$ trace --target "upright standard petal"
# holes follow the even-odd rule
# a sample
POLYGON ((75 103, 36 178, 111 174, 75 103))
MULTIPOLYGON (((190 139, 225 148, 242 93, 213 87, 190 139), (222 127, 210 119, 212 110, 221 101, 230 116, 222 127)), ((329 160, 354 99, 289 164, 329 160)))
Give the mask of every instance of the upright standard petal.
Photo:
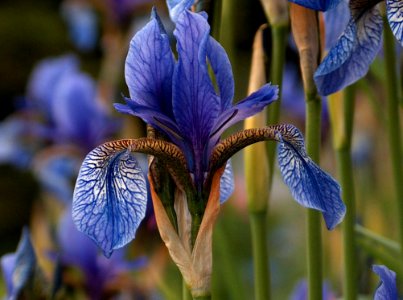
POLYGON ((335 92, 353 83, 362 77, 368 72, 369 66, 374 59, 381 46, 382 36, 382 30, 383 22, 377 5, 358 16, 352 16, 346 29, 335 46, 330 51, 320 65, 315 73, 314 78, 320 94, 325 96, 335 92))
POLYGON ((226 166, 220 180, 220 202, 221 204, 225 202, 232 194, 234 191, 235 187, 234 176, 231 162, 229 159, 226 164, 226 166))
POLYGON ((167 4, 169 11, 170 18, 171 18, 173 22, 176 22, 178 18, 182 12, 188 9, 193 5, 194 1, 195 0, 167 0, 167 4))
POLYGON ((387 16, 390 27, 397 40, 398 40, 401 46, 403 46, 403 1, 399 0, 386 0, 387 10, 387 16))
POLYGON ((374 294, 374 300, 391 300, 398 299, 398 294, 396 284, 396 273, 392 271, 386 267, 382 265, 373 265, 372 269, 380 278, 380 283, 374 294))
POLYGON ((103 144, 90 152, 85 159, 79 173, 74 191, 72 212, 74 221, 78 229, 86 234, 96 242, 102 249, 105 256, 110 257, 114 249, 120 248, 132 240, 141 221, 145 216, 147 197, 146 181, 142 171, 130 150, 117 141, 103 144))
POLYGON ((219 90, 219 94, 221 102, 221 112, 231 107, 232 102, 234 95, 234 81, 233 77, 232 68, 228 57, 224 49, 214 38, 210 37, 207 47, 207 56, 209 60, 211 66, 214 72, 219 90))
POLYGON ((278 160, 281 173, 284 181, 290 189, 292 195, 297 202, 305 207, 312 208, 321 211, 325 220, 328 229, 332 230, 335 226, 341 222, 347 209, 341 199, 341 190, 339 185, 330 175, 326 173, 308 157, 305 150, 303 138, 298 129, 291 125, 286 125, 279 132, 279 139, 280 141, 278 153, 278 160))
POLYGON ((215 120, 219 114, 220 108, 219 98, 215 93, 214 88, 208 73, 207 64, 206 48, 210 39, 209 32, 210 28, 205 18, 201 15, 188 11, 184 11, 177 20, 176 27, 174 34, 177 39, 177 48, 179 56, 178 62, 175 68, 173 79, 173 110, 175 118, 183 136, 187 139, 189 144, 193 146, 195 161, 201 161, 204 154, 204 150, 209 140, 210 133, 215 120))
POLYGON ((168 37, 155 10, 153 10, 151 19, 147 25, 137 33, 131 41, 129 50, 125 65, 125 78, 130 92, 130 96, 135 102, 172 117, 172 78, 174 67, 174 58, 170 46, 168 37))
POLYGON ((289 2, 292 2, 297 4, 314 10, 325 11, 326 11, 337 6, 341 0, 289 0, 289 2))

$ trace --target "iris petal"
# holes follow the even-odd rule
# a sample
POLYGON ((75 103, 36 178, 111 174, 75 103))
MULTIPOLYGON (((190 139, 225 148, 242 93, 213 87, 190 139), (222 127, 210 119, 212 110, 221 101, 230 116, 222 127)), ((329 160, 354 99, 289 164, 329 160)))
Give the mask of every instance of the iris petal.
POLYGON ((189 9, 193 3, 195 1, 193 0, 167 0, 167 4, 169 11, 170 17, 172 20, 172 21, 176 22, 180 14, 187 9, 189 9))
POLYGON ((400 43, 403 47, 403 1, 399 0, 388 0, 386 1, 387 9, 387 16, 390 26, 391 29, 396 38, 400 43))
POLYGON ((12 275, 15 268, 16 259, 16 255, 14 253, 10 253, 10 254, 3 255, 0 262, 3 275, 4 283, 5 281, 7 292, 8 294, 12 294, 13 290, 12 275))
POLYGON ((231 161, 229 160, 226 165, 224 172, 221 177, 220 182, 220 203, 224 203, 232 194, 234 191, 235 187, 234 176, 231 161))
POLYGON ((221 112, 231 107, 232 102, 234 94, 234 81, 233 77, 232 68, 228 57, 224 49, 214 38, 210 37, 207 47, 207 55, 212 68, 215 74, 220 94, 221 102, 221 112))
POLYGON ((278 154, 278 159, 281 173, 284 181, 290 189, 292 195, 296 201, 304 207, 311 208, 321 211, 325 220, 328 230, 333 229, 337 224, 341 222, 345 214, 346 209, 340 195, 341 191, 338 183, 311 160, 306 153, 302 136, 298 129, 290 125, 281 133, 278 154))
POLYGON ((341 0, 289 0, 289 1, 314 10, 325 11, 326 11, 337 6, 341 0))
POLYGON ((324 13, 325 29, 325 45, 327 51, 336 44, 344 29, 347 26, 351 16, 349 8, 349 0, 341 0, 339 4, 335 7, 329 10, 324 13))
POLYGON ((172 102, 171 98, 172 84, 172 77, 174 66, 174 58, 170 46, 168 37, 155 10, 153 10, 151 19, 148 24, 135 35, 131 42, 125 65, 125 74, 126 82, 129 88, 131 98, 140 104, 147 106, 155 110, 166 114, 172 117, 172 102))
POLYGON ((211 80, 208 74, 207 63, 206 49, 209 39, 209 32, 210 28, 205 18, 201 15, 184 11, 177 20, 176 29, 174 33, 177 39, 177 48, 179 55, 179 59, 174 71, 173 84, 173 110, 176 121, 181 131, 181 135, 185 137, 193 147, 195 161, 202 161, 204 150, 208 142, 211 129, 218 115, 220 108, 219 98, 215 93, 211 80))
POLYGON ((120 248, 132 240, 141 221, 145 216, 147 197, 146 180, 132 153, 117 141, 106 143, 94 149, 86 156, 79 173, 74 191, 72 212, 74 221, 78 229, 86 234, 96 242, 102 249, 105 256, 110 257, 114 249, 120 248))
POLYGON ((30 234, 27 228, 24 228, 21 239, 18 246, 15 256, 15 268, 13 272, 12 278, 12 282, 13 290, 10 299, 18 299, 18 297, 22 291, 30 282, 34 280, 35 270, 37 266, 37 262, 36 257, 31 241, 30 234))
POLYGON ((378 8, 377 6, 367 11, 356 21, 352 17, 346 29, 335 46, 330 51, 318 68, 314 76, 316 84, 321 95, 328 95, 337 91, 353 83, 365 75, 369 68, 370 63, 373 61, 381 46, 383 21, 378 8))
POLYGON ((390 270, 386 267, 382 265, 373 265, 372 270, 379 276, 381 281, 380 282, 379 287, 375 290, 374 300, 379 300, 398 299, 398 294, 396 286, 396 273, 390 270))
POLYGON ((231 126, 238 122, 243 120, 261 111, 268 105, 274 101, 278 98, 278 87, 266 84, 257 91, 253 93, 243 100, 239 102, 235 105, 221 114, 216 121, 211 133, 208 153, 210 153, 213 148, 223 132, 231 126))

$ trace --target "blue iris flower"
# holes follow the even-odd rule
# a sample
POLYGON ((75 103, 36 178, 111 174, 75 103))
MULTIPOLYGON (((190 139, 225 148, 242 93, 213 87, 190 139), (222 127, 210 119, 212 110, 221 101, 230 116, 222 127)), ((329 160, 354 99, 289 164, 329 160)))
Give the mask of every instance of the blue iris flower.
POLYGON ((145 266, 147 262, 145 258, 141 257, 133 260, 126 259, 126 248, 120 249, 113 254, 110 259, 105 258, 102 254, 100 255, 96 246, 87 236, 77 230, 72 219, 70 205, 60 220, 57 237, 60 250, 57 258, 62 267, 77 267, 83 272, 85 283, 85 289, 88 295, 92 299, 102 299, 102 295, 106 292, 107 285, 116 281, 118 277, 145 266))
POLYGON ((372 269, 380 278, 380 282, 378 287, 375 292, 374 296, 374 300, 393 300, 398 299, 398 293, 396 285, 396 273, 393 271, 382 265, 373 265, 372 269))
MULTIPOLYGON (((340 187, 331 177, 320 169, 306 154, 301 133, 291 125, 279 125, 242 131, 220 141, 223 132, 232 125, 261 111, 277 98, 278 88, 268 84, 233 106, 234 84, 230 62, 223 47, 208 34, 210 30, 205 13, 194 13, 187 10, 189 3, 184 0, 185 4, 176 10, 174 16, 178 58, 176 59, 170 47, 168 36, 155 10, 149 23, 135 35, 131 42, 125 68, 125 75, 131 98, 125 98, 125 104, 115 104, 115 108, 120 112, 140 117, 158 131, 155 138, 129 139, 109 142, 97 147, 88 154, 81 167, 73 197, 73 219, 78 229, 92 238, 103 249, 105 256, 110 256, 113 250, 122 247, 133 239, 146 210, 147 196, 146 180, 132 152, 140 152, 153 155, 171 175, 177 187, 185 191, 189 203, 202 203, 207 200, 214 174, 226 165, 220 184, 221 202, 228 198, 233 189, 233 176, 228 161, 233 154, 252 143, 268 140, 279 141, 278 159, 281 173, 293 196, 303 206, 316 209, 322 212, 328 228, 333 229, 344 217, 345 207, 340 197, 340 187), (209 65, 214 73, 216 86, 209 75, 209 65)), ((159 180, 151 172, 152 179, 158 186, 159 180)), ((175 8, 183 2, 171 1, 175 8)))
POLYGON ((31 289, 37 266, 37 260, 35 252, 31 242, 30 233, 25 227, 16 252, 4 255, 1 258, 1 267, 7 290, 7 295, 6 299, 11 300, 23 298, 29 295, 33 297, 32 291, 26 289, 31 289))
MULTIPOLYGON (((381 47, 383 22, 380 8, 378 4, 382 0, 366 1, 352 0, 348 3, 344 0, 330 1, 295 0, 296 3, 313 9, 322 10, 328 10, 327 14, 333 15, 337 18, 340 18, 340 9, 335 6, 340 5, 345 7, 348 5, 350 18, 343 32, 338 39, 336 43, 330 50, 318 68, 314 77, 318 90, 321 95, 328 95, 337 91, 353 83, 363 77, 368 71, 370 65, 375 58, 381 47), (316 2, 319 5, 312 5, 316 2)), ((403 2, 399 0, 386 0, 387 17, 391 30, 400 44, 403 45, 403 24, 401 17, 403 10, 403 2)), ((331 26, 337 26, 338 24, 328 24, 331 26)))

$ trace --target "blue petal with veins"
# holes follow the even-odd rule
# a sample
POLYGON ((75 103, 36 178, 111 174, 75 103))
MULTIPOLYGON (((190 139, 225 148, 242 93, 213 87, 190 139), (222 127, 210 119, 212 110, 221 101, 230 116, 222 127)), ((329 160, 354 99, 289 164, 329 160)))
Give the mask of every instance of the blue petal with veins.
POLYGON ((208 144, 212 127, 220 111, 220 99, 216 94, 207 70, 206 51, 207 45, 210 40, 209 32, 210 28, 205 18, 201 15, 185 11, 179 17, 176 23, 176 27, 174 34, 177 40, 177 47, 179 58, 174 70, 173 81, 173 111, 178 128, 180 128, 182 136, 192 145, 194 157, 195 165, 189 168, 195 172, 196 181, 201 180, 204 167, 208 167, 205 158, 205 148, 208 144))
POLYGON ((78 229, 94 240, 103 251, 105 256, 110 257, 113 250, 120 248, 132 240, 141 221, 145 215, 147 200, 146 180, 143 173, 134 157, 129 151, 117 141, 103 144, 90 152, 84 160, 78 176, 74 192, 72 213, 74 221, 78 229))
POLYGON ((220 182, 220 202, 221 204, 225 202, 232 194, 234 191, 235 187, 234 176, 231 162, 229 159, 226 164, 224 172, 221 177, 220 182))
POLYGON ((397 40, 398 40, 401 46, 403 46, 403 1, 399 0, 386 0, 387 10, 387 16, 390 27, 397 40))
POLYGON ((356 22, 354 18, 351 18, 347 27, 337 43, 331 50, 319 66, 315 73, 315 82, 320 94, 324 96, 334 93, 353 83, 362 77, 368 72, 369 66, 374 59, 380 48, 382 43, 382 17, 380 14, 378 6, 376 6, 365 12, 356 22))
POLYGON ((10 295, 13 293, 13 288, 12 275, 15 268, 16 258, 16 254, 14 253, 10 253, 2 256, 0 262, 4 282, 5 282, 7 294, 10 295))
POLYGON ((165 114, 173 118, 172 109, 172 76, 174 68, 174 58, 169 43, 169 39, 155 10, 153 9, 151 19, 149 23, 135 35, 131 42, 125 65, 125 77, 130 93, 130 97, 140 104, 165 114))
POLYGON ((325 11, 326 11, 333 8, 337 6, 341 0, 289 0, 289 1, 314 10, 325 11))
POLYGON ((368 72, 369 66, 376 56, 381 46, 382 38, 382 30, 383 22, 377 5, 371 9, 366 11, 356 21, 356 17, 351 18, 347 27, 337 43, 329 52, 316 71, 314 77, 318 90, 321 95, 328 95, 337 91, 353 83, 362 77, 368 72))
POLYGON ((382 265, 373 265, 372 269, 380 278, 380 282, 378 287, 375 292, 374 296, 374 300, 389 300, 398 299, 398 294, 396 284, 396 273, 393 271, 382 265))
POLYGON ((303 138, 298 129, 291 125, 287 125, 286 132, 282 132, 279 137, 280 141, 278 148, 278 160, 281 173, 284 181, 290 189, 292 195, 296 201, 304 207, 311 208, 321 211, 325 220, 328 229, 331 230, 342 221, 347 209, 341 199, 341 190, 339 185, 330 175, 326 173, 308 157, 305 150, 303 138))
POLYGON ((231 106, 234 94, 234 81, 233 77, 232 68, 228 57, 224 49, 214 38, 210 37, 210 39, 207 45, 207 50, 206 52, 211 66, 214 72, 219 90, 219 94, 221 101, 221 111, 223 111, 230 108, 231 106))

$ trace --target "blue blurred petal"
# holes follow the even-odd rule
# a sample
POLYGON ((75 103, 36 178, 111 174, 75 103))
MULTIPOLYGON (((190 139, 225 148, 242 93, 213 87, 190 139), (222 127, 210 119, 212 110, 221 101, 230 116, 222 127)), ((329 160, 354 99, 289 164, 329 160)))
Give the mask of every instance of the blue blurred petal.
POLYGON ((13 288, 12 275, 15 268, 16 260, 16 254, 12 253, 8 254, 6 254, 1 257, 1 261, 0 262, 3 275, 3 278, 6 285, 7 293, 10 296, 13 292, 13 288))
POLYGON ((71 211, 71 206, 69 205, 62 216, 59 221, 58 232, 57 236, 61 254, 60 259, 63 264, 70 265, 74 265, 80 267, 85 274, 92 274, 96 268, 97 253, 98 253, 96 246, 91 239, 77 229, 73 221, 71 211))
POLYGON ((252 116, 264 109, 268 105, 274 101, 278 98, 278 87, 266 84, 257 91, 253 93, 246 98, 230 108, 226 110, 219 116, 215 122, 213 129, 211 130, 209 148, 208 153, 210 153, 212 149, 215 145, 223 132, 231 126, 238 122, 243 120, 248 117, 252 116))
POLYGON ((103 144, 90 152, 86 157, 81 167, 74 192, 72 213, 74 221, 78 229, 94 240, 102 249, 105 256, 110 257, 114 249, 120 248, 132 240, 141 221, 145 215, 147 199, 146 181, 142 171, 129 149, 126 149, 117 141, 103 144))
POLYGON ((220 202, 221 204, 225 202, 232 194, 234 192, 235 186, 234 176, 231 161, 227 161, 226 166, 224 172, 221 177, 220 182, 220 202))
POLYGON ((167 0, 167 5, 169 10, 169 14, 172 21, 175 23, 182 12, 188 9, 193 5, 194 1, 195 0, 167 0))
MULTIPOLYGON (((291 294, 290 300, 304 300, 308 299, 308 286, 307 281, 304 279, 299 281, 297 285, 294 289, 292 295, 291 294)), ((322 299, 325 300, 336 300, 336 296, 334 294, 331 290, 327 282, 324 282, 322 289, 322 299)))
POLYGON ((71 203, 73 194, 72 180, 76 178, 81 161, 78 157, 68 153, 64 153, 59 149, 51 149, 59 152, 45 152, 37 158, 35 172, 44 190, 54 195, 56 199, 66 204, 71 203))
POLYGON ((233 77, 232 68, 228 57, 224 49, 214 38, 210 37, 207 47, 207 55, 211 66, 214 72, 219 90, 219 95, 221 99, 221 112, 231 107, 232 102, 234 95, 234 81, 233 77))
POLYGON ((325 11, 326 11, 333 8, 337 6, 341 0, 289 0, 289 1, 314 10, 325 11))
POLYGON ((82 51, 89 51, 93 49, 96 45, 98 34, 97 21, 98 23, 96 12, 87 4, 82 2, 70 1, 64 1, 61 7, 61 13, 67 23, 71 40, 78 49, 82 51))
POLYGON ((343 31, 347 26, 351 17, 349 6, 349 0, 341 0, 337 6, 330 9, 324 13, 325 29, 325 46, 326 52, 335 45, 340 36, 342 35, 343 31))
POLYGON ((100 143, 104 141, 105 137, 113 131, 113 124, 118 127, 108 115, 107 110, 97 100, 97 90, 95 81, 84 73, 77 72, 65 76, 59 81, 54 93, 54 102, 52 108, 52 114, 57 131, 56 138, 63 142, 75 142, 87 150, 91 149, 100 143))
POLYGON ((29 232, 27 228, 24 228, 22 234, 16 253, 15 262, 15 268, 13 272, 12 278, 12 282, 13 290, 11 294, 11 299, 17 299, 22 290, 26 287, 29 282, 33 280, 35 271, 37 264, 36 256, 32 245, 29 232))
POLYGON ((373 61, 381 46, 382 36, 382 30, 383 22, 377 5, 371 9, 365 11, 359 19, 355 22, 355 17, 351 19, 346 29, 335 46, 330 51, 318 68, 314 76, 316 84, 321 95, 328 95, 337 91, 355 82, 366 74, 372 61, 373 61))
POLYGON ((134 36, 130 44, 129 52, 126 59, 125 70, 126 83, 128 84, 131 98, 139 104, 143 105, 172 117, 172 77, 174 66, 174 58, 170 46, 168 37, 156 12, 153 9, 152 17, 148 24, 134 36))
POLYGON ((58 82, 65 75, 78 70, 78 59, 72 55, 64 56, 42 60, 35 68, 30 76, 27 89, 28 97, 37 104, 37 105, 50 119, 51 114, 50 110, 52 106, 54 92, 58 82))
POLYGON ((306 153, 302 135, 297 128, 291 125, 286 125, 281 133, 278 154, 278 159, 281 173, 284 181, 290 189, 292 195, 296 201, 304 207, 311 208, 321 211, 325 220, 328 229, 331 230, 342 221, 347 209, 341 199, 341 192, 340 187, 337 182, 310 159, 306 153))
POLYGON ((380 278, 380 283, 378 287, 375 292, 374 299, 375 300, 391 300, 398 299, 398 294, 396 284, 396 273, 392 271, 386 267, 382 265, 373 265, 372 269, 380 278))
POLYGON ((209 34, 210 28, 205 18, 201 15, 186 11, 179 16, 174 33, 177 39, 177 47, 179 55, 178 63, 176 64, 173 79, 173 110, 176 121, 180 129, 182 134, 188 141, 193 146, 195 161, 202 161, 205 146, 208 144, 210 133, 215 120, 219 114, 220 106, 220 99, 216 94, 207 70, 206 53, 206 47, 210 38, 209 34))
POLYGON ((403 13, 403 1, 399 0, 386 0, 387 10, 387 16, 390 26, 391 29, 396 38, 400 43, 401 46, 403 46, 403 17, 402 19, 403 13))
POLYGON ((33 149, 24 144, 23 138, 27 135, 28 128, 33 125, 28 123, 28 122, 19 118, 12 117, 7 119, 0 123, 0 138, 1 142, 0 153, 0 164, 11 164, 18 167, 23 168, 28 167, 33 155, 33 149))

